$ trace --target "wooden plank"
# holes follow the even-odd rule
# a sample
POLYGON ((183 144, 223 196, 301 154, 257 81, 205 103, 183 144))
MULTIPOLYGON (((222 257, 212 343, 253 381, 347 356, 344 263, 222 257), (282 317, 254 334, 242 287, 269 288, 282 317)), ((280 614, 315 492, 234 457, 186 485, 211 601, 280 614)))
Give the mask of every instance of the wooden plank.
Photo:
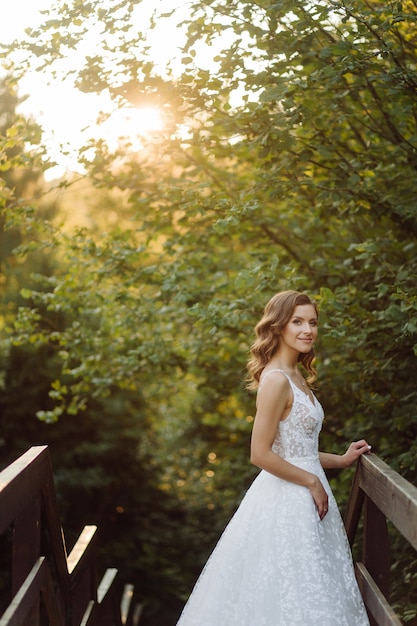
POLYGON ((97 599, 98 603, 102 603, 113 585, 118 573, 118 570, 114 568, 110 568, 106 570, 106 571, 101 581, 97 590, 97 599))
POLYGON ((124 626, 131 623, 131 619, 133 604, 134 590, 134 586, 131 584, 125 584, 123 589, 122 598, 120 603, 121 621, 122 625, 124 626))
POLYGON ((139 604, 135 606, 135 608, 132 622, 133 626, 138 626, 140 622, 141 617, 143 612, 143 605, 139 604))
POLYGON ((96 602, 92 599, 88 604, 80 624, 80 626, 92 626, 94 623, 95 612, 94 610, 96 606, 96 602))
POLYGON ((392 469, 374 454, 361 456, 361 466, 359 483, 360 487, 417 551, 417 488, 392 469))
POLYGON ((40 557, 37 561, 23 584, 4 613, 0 620, 0 626, 21 626, 25 623, 33 605, 37 603, 41 590, 45 598, 45 606, 47 610, 49 622, 50 626, 64 626, 64 622, 61 619, 58 606, 54 595, 52 582, 50 576, 45 557, 40 557))
POLYGON ((4 490, 21 472, 43 455, 47 449, 46 445, 41 446, 36 446, 32 447, 26 452, 0 472, 0 492, 4 490))
POLYGON ((21 626, 29 613, 34 603, 39 597, 41 586, 41 570, 44 559, 42 556, 35 564, 23 584, 14 596, 12 601, 0 620, 0 626, 21 626))
POLYGON ((85 568, 88 565, 86 561, 86 556, 88 556, 95 547, 95 535, 98 528, 94 525, 85 526, 71 552, 68 557, 67 561, 68 571, 71 577, 75 578, 83 573, 78 570, 85 568))
POLYGON ((374 581, 363 563, 357 563, 355 567, 359 587, 366 606, 375 619, 378 626, 402 626, 402 623, 374 581))
POLYGON ((47 446, 34 446, 13 463, 0 472, 0 535, 4 532, 22 511, 26 508, 27 504, 41 488, 42 484, 46 481, 49 469, 49 465, 48 460, 49 454, 47 446))

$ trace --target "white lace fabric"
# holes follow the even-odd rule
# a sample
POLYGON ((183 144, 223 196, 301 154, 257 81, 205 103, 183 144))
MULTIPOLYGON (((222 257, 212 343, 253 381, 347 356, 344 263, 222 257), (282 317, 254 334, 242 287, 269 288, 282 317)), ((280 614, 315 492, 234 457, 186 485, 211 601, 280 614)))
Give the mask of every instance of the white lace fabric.
POLYGON ((295 386, 287 375, 293 394, 293 406, 288 416, 280 424, 272 447, 273 451, 292 463, 318 475, 329 496, 329 512, 320 522, 314 502, 307 488, 276 477, 265 471, 261 471, 250 487, 206 564, 188 600, 177 626, 370 626, 355 578, 350 550, 341 518, 334 498, 318 457, 318 440, 324 415, 321 405, 295 386))
POLYGON ((262 379, 261 386, 267 376, 275 372, 280 372, 285 375, 291 386, 294 397, 293 405, 289 414, 285 420, 280 422, 275 439, 273 443, 272 450, 286 460, 293 459, 313 458, 318 459, 318 445, 319 435, 324 417, 323 409, 313 395, 314 404, 308 395, 292 383, 291 379, 281 370, 270 370, 262 379))

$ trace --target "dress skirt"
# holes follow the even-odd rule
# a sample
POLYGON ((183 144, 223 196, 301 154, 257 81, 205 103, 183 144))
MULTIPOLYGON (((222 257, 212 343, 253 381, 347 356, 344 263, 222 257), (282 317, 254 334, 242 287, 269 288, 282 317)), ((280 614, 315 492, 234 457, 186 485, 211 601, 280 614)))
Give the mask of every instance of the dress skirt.
POLYGON ((261 471, 252 484, 225 530, 202 572, 176 626, 370 626, 355 577, 350 549, 341 516, 318 457, 285 459, 293 464, 318 475, 329 496, 329 510, 324 519, 320 520, 312 497, 308 488, 280 479, 265 471, 261 471))

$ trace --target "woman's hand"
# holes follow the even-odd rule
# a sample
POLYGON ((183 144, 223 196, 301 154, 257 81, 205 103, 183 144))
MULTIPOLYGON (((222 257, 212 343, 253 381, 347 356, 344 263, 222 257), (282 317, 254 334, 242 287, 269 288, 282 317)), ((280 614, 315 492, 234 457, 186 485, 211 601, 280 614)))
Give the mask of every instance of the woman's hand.
POLYGON ((370 452, 371 447, 363 438, 362 440, 355 442, 351 443, 347 451, 342 456, 344 463, 345 467, 350 467, 362 454, 366 454, 370 452))
POLYGON ((309 487, 310 492, 316 505, 316 507, 321 521, 327 513, 328 509, 328 495, 318 477, 314 477, 316 478, 313 485, 309 487))

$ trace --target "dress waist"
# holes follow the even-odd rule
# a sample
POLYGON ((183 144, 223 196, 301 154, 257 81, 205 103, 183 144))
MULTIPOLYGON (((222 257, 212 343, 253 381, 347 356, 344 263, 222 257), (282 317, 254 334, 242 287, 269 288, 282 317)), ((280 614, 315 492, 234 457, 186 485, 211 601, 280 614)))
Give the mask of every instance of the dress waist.
POLYGON ((283 456, 282 458, 286 461, 292 463, 312 462, 316 462, 320 460, 318 455, 312 455, 310 456, 290 457, 283 456))

